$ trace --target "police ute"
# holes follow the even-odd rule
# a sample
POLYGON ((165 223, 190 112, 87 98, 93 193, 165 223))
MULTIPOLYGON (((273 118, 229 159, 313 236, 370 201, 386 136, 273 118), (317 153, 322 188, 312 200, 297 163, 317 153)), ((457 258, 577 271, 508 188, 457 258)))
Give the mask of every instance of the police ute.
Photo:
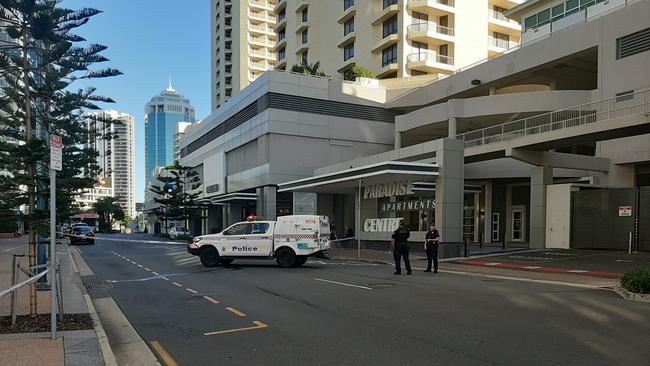
POLYGON ((203 265, 210 267, 220 265, 229 265, 235 259, 275 259, 279 267, 285 268, 302 266, 307 260, 308 256, 316 254, 329 248, 330 226, 328 216, 304 215, 279 216, 276 221, 258 221, 253 218, 249 221, 236 223, 217 234, 198 236, 187 246, 188 252, 199 257, 203 265))

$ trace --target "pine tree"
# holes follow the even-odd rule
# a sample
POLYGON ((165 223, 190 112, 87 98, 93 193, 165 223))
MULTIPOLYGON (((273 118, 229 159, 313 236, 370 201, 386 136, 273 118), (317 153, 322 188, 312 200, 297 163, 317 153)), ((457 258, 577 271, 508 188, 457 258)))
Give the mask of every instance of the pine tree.
MULTIPOLYGON (((0 77, 4 82, 0 97, 0 168, 9 172, 17 187, 23 187, 16 196, 9 197, 7 191, 0 192, 0 202, 27 205, 26 222, 29 227, 29 266, 36 266, 36 234, 48 234, 48 219, 44 192, 48 192, 49 151, 47 141, 50 134, 62 135, 65 146, 63 164, 57 199, 62 208, 61 213, 69 213, 73 195, 79 189, 92 186, 93 181, 77 176, 81 166, 91 165, 92 155, 86 155, 76 147, 83 135, 79 130, 83 112, 88 109, 99 109, 95 102, 113 102, 110 98, 95 95, 93 88, 72 92, 70 86, 75 81, 120 75, 119 71, 111 69, 90 70, 95 64, 107 61, 100 53, 107 47, 94 44, 79 46, 85 39, 71 32, 84 24, 101 11, 88 8, 73 10, 62 8, 57 0, 0 0, 0 32, 7 33, 10 38, 0 44, 0 77), (37 208, 37 200, 43 203, 37 208)), ((36 316, 36 289, 34 285, 30 289, 30 315, 36 316)))

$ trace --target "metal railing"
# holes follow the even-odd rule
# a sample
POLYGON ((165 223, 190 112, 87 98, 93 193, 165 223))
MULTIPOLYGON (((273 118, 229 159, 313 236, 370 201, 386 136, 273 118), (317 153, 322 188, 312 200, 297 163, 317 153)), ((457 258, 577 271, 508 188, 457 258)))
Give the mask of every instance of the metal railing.
POLYGON ((408 2, 412 4, 413 3, 420 3, 424 2, 429 3, 435 3, 446 6, 453 7, 455 6, 454 1, 455 0, 409 0, 408 2))
POLYGON ((650 113, 650 89, 636 92, 564 109, 538 115, 526 118, 456 135, 456 139, 463 140, 466 148, 513 140, 518 138, 552 132, 616 118, 632 115, 650 113))
POLYGON ((257 25, 249 24, 249 29, 250 29, 262 32, 272 32, 272 31, 269 27, 262 25, 257 25))
POLYGON ((275 17, 259 12, 254 12, 249 9, 248 14, 251 17, 262 19, 269 21, 275 21, 275 17))
POLYGON ((453 65, 453 57, 444 55, 441 55, 437 53, 431 52, 423 52, 419 53, 413 53, 408 55, 407 58, 409 62, 433 61, 439 63, 450 65, 453 65))
POLYGON ((249 36, 249 42, 253 42, 262 44, 267 45, 272 45, 275 43, 262 38, 249 36))
POLYGON ((499 48, 508 49, 515 47, 519 44, 518 43, 513 41, 497 38, 492 36, 488 36, 488 45, 491 46, 499 48))
POLYGON ((254 49, 249 49, 249 53, 257 56, 268 57, 272 57, 273 55, 271 53, 254 49))
POLYGON ((441 34, 443 35, 454 36, 454 29, 449 27, 442 26, 432 22, 425 22, 421 23, 418 23, 407 26, 407 32, 428 32, 441 34))
POLYGON ((520 26, 520 23, 514 20, 507 17, 502 13, 494 10, 492 9, 488 9, 488 15, 490 19, 494 19, 513 24, 514 25, 520 26))

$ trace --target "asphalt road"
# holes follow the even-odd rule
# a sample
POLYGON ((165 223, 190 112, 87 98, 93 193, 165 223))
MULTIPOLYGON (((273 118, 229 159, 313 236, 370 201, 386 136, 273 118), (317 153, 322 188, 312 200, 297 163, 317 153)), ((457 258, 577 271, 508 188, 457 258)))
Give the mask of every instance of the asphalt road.
POLYGON ((411 276, 394 276, 389 267, 362 263, 310 260, 303 268, 279 269, 270 261, 235 261, 231 267, 205 268, 180 245, 121 241, 119 236, 111 236, 109 240, 98 238, 96 246, 80 246, 82 256, 99 281, 110 281, 110 294, 142 338, 149 344, 155 341, 180 365, 581 365, 650 365, 650 304, 625 301, 613 292, 443 273, 434 275, 417 271, 411 276))

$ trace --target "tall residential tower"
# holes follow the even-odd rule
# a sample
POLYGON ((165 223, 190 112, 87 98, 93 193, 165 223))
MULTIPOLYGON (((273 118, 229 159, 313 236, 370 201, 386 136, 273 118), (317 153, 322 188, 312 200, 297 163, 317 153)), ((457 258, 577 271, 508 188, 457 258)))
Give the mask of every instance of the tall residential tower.
POLYGON ((275 54, 272 49, 275 44, 275 35, 274 28, 276 21, 274 12, 275 0, 244 0, 240 1, 222 0, 211 0, 211 5, 212 73, 212 110, 215 110, 258 77, 265 71, 274 67, 275 63, 275 54))
POLYGON ((374 72, 380 79, 421 75, 429 75, 434 78, 440 75, 450 74, 468 65, 484 60, 519 44, 521 28, 520 24, 506 17, 503 13, 525 0, 344 0, 329 1, 309 0, 278 0, 274 10, 277 15, 275 30, 278 38, 275 48, 277 69, 290 69, 293 64, 306 64, 320 61, 321 69, 331 77, 342 77, 347 69, 357 65, 374 72))

